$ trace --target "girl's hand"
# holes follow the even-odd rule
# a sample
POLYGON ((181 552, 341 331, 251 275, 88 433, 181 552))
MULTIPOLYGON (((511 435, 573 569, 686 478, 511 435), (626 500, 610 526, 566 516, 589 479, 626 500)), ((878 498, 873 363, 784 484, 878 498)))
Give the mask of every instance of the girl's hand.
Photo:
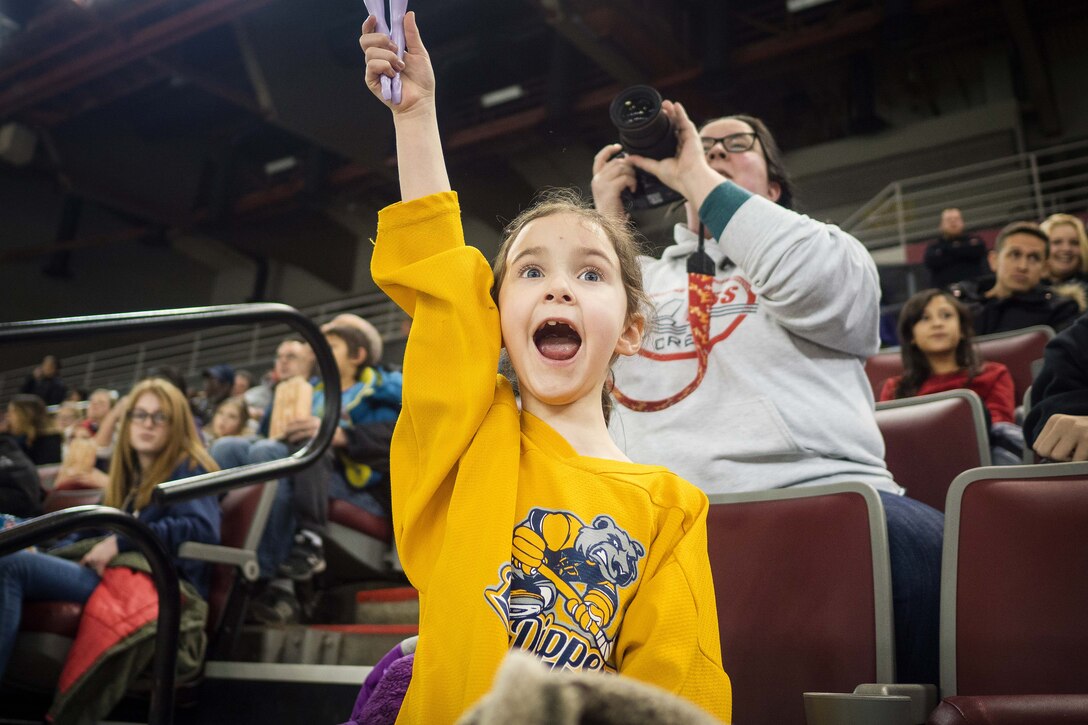
POLYGON ((114 535, 104 539, 97 544, 81 559, 80 564, 88 567, 92 569, 101 577, 106 567, 111 560, 118 555, 119 551, 117 543, 117 537, 114 535))
POLYGON ((366 62, 365 81, 371 92, 397 115, 409 113, 415 109, 434 108, 435 79, 429 56, 421 40, 414 12, 407 12, 404 18, 405 50, 403 61, 396 56, 397 48, 389 36, 376 32, 377 19, 370 15, 363 24, 359 43, 365 54, 366 62), (402 88, 401 102, 395 105, 382 97, 381 78, 385 76, 392 78, 400 72, 402 88))
POLYGON ((634 167, 626 157, 612 158, 623 149, 620 144, 611 144, 601 149, 594 158, 591 188, 595 207, 599 212, 623 218, 626 216, 620 195, 624 189, 634 192, 637 184, 634 167))
POLYGON ((677 153, 672 159, 656 160, 638 156, 628 157, 631 164, 655 176, 666 185, 682 194, 698 210, 707 194, 726 178, 712 169, 707 162, 697 130, 681 104, 665 100, 662 104, 662 110, 670 119, 677 134, 677 153))

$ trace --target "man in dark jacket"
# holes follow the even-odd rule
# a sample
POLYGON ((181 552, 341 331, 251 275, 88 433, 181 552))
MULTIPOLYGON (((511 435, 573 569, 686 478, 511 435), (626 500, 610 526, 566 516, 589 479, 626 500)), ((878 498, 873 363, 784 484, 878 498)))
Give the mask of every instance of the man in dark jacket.
POLYGON ((941 220, 939 228, 940 236, 927 247, 923 262, 931 274, 932 286, 943 288, 947 287, 953 283, 974 278, 985 272, 986 245, 979 237, 965 233, 963 216, 958 208, 949 208, 942 211, 941 220))
POLYGON ((1044 364, 1032 387, 1032 405, 1024 424, 1025 441, 1041 457, 1056 461, 1088 461, 1088 317, 1082 317, 1048 343, 1044 355, 1044 364))
POLYGON ((1020 329, 1035 325, 1047 325, 1057 330, 1064 329, 1079 315, 1079 308, 1074 300, 1054 293, 1041 283, 1049 250, 1049 240, 1036 224, 1029 222, 1015 222, 1002 229, 989 256, 989 265, 995 275, 954 284, 950 288, 953 294, 969 305, 973 312, 975 332, 980 335, 1020 329))
POLYGON ((20 389, 20 393, 36 395, 43 400, 46 405, 57 405, 64 401, 68 389, 60 376, 60 361, 55 355, 46 355, 39 366, 29 375, 20 389))

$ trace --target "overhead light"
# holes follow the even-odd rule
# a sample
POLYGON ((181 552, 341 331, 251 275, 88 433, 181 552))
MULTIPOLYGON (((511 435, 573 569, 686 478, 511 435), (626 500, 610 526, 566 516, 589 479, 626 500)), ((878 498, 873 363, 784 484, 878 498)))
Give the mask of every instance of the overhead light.
POLYGON ((292 169, 298 165, 298 159, 294 156, 288 156, 266 163, 264 168, 266 174, 270 176, 292 169))
POLYGON ((481 95, 480 102, 481 107, 488 108, 503 104, 520 98, 526 95, 522 86, 518 84, 509 86, 481 95))
POLYGON ((786 0, 786 7, 789 12, 800 12, 832 1, 834 0, 786 0))

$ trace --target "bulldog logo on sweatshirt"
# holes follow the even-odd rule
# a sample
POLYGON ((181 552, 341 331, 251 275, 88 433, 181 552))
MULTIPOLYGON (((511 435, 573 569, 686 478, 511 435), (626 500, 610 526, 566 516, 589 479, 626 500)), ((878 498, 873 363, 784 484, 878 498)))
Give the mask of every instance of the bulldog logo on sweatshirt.
POLYGON ((612 669, 609 661, 618 626, 615 617, 619 603, 618 590, 634 583, 638 576, 638 562, 645 554, 645 546, 630 537, 609 515, 598 515, 589 526, 570 512, 534 509, 513 531, 511 562, 500 566, 500 584, 485 591, 485 596, 508 628, 512 646, 534 652, 553 667, 572 669, 612 669))

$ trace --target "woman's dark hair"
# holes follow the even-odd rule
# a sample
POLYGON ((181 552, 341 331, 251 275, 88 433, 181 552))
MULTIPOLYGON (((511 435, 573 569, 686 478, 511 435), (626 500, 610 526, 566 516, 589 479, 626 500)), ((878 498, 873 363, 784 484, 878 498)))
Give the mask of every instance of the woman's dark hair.
POLYGON ((793 209, 794 193, 793 185, 785 166, 781 152, 771 131, 761 119, 745 114, 734 114, 713 119, 700 125, 700 130, 715 121, 733 119, 748 124, 756 134, 760 143, 768 170, 768 180, 778 185, 780 189, 780 194, 776 203, 788 209, 793 209))
POLYGON ((955 309, 958 317, 961 337, 955 351, 956 362, 960 369, 968 372, 968 382, 980 372, 980 363, 975 346, 972 317, 968 308, 950 293, 939 289, 932 288, 918 292, 906 301, 899 317, 898 330, 901 346, 901 355, 904 371, 895 390, 895 399, 913 397, 932 373, 927 356, 914 344, 913 328, 922 318, 926 307, 935 297, 942 296, 955 309))

